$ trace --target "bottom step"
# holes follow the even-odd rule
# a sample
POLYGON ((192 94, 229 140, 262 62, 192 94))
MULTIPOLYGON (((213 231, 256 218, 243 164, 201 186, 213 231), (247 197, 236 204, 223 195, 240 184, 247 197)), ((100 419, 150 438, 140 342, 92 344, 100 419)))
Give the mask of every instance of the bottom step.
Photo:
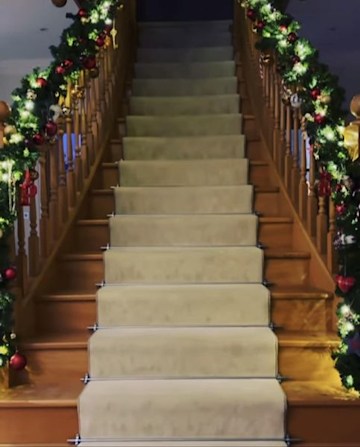
POLYGON ((285 447, 288 445, 283 441, 260 441, 256 440, 236 441, 231 441, 226 440, 222 441, 181 441, 141 442, 124 442, 120 441, 110 442, 104 442, 92 441, 82 442, 78 445, 81 447, 285 447))

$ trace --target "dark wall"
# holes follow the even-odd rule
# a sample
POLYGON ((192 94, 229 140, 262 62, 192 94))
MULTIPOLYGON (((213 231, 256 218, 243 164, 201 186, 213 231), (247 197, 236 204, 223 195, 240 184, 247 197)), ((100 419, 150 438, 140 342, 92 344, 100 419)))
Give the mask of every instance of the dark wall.
POLYGON ((185 21, 208 20, 229 20, 233 18, 233 0, 138 0, 137 4, 139 21, 185 21))

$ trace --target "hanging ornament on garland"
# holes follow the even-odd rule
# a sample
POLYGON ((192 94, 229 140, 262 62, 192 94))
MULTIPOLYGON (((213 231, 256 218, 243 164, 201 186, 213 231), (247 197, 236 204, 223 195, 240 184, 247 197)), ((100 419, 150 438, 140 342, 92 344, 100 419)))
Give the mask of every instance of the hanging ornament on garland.
POLYGON ((246 14, 248 18, 252 21, 255 21, 257 16, 256 17, 256 13, 254 9, 250 8, 248 8, 246 14))
POLYGON ((17 352, 10 358, 9 363, 10 366, 13 370, 18 371, 24 370, 27 364, 27 360, 25 356, 22 354, 18 352, 17 352))
POLYGON ((332 178, 330 173, 323 168, 320 169, 318 188, 318 193, 320 197, 322 197, 329 196, 331 192, 331 180, 332 178))
POLYGON ((292 33, 289 33, 287 38, 288 42, 292 44, 296 42, 298 39, 298 37, 296 33, 294 32, 290 32, 292 33))
POLYGON ((54 137, 57 133, 57 125, 54 121, 50 120, 45 124, 44 131, 47 137, 50 138, 54 137))
POLYGON ((10 281, 15 279, 17 275, 16 268, 17 267, 9 267, 5 269, 2 276, 7 280, 10 281))
POLYGON ((353 288, 356 282, 356 278, 351 276, 336 275, 336 281, 337 285, 342 292, 346 294, 347 293, 353 288))
POLYGON ((37 192, 37 187, 34 183, 34 181, 31 177, 30 171, 28 168, 25 173, 24 180, 22 184, 20 186, 20 205, 23 206, 29 206, 30 204, 30 199, 36 196, 37 192))
POLYGON ((317 87, 315 88, 310 91, 310 95, 311 97, 314 101, 318 99, 320 97, 321 93, 321 92, 320 88, 317 87))

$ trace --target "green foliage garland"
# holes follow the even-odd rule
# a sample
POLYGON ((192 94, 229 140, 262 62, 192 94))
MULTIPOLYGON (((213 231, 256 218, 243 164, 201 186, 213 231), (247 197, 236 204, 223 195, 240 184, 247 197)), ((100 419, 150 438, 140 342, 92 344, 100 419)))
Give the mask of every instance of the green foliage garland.
POLYGON ((260 36, 256 47, 263 52, 270 50, 275 52, 278 64, 277 68, 284 82, 284 89, 290 94, 296 92, 298 96, 305 127, 313 153, 318 165, 319 195, 330 195, 335 204, 337 229, 334 242, 339 261, 339 273, 336 278, 336 295, 342 298, 338 308, 338 332, 341 339, 339 347, 333 355, 342 383, 346 388, 360 391, 360 248, 359 228, 360 208, 360 164, 352 159, 344 144, 345 112, 341 109, 345 91, 339 87, 337 78, 329 72, 328 67, 319 61, 318 53, 308 40, 298 35, 301 25, 290 16, 277 10, 273 2, 266 0, 245 0, 240 4, 245 8, 248 19, 253 22, 254 31, 260 36))
MULTIPOLYGON (((39 157, 39 146, 56 138, 57 129, 53 114, 60 113, 58 104, 60 96, 65 96, 68 79, 77 80, 82 69, 92 70, 96 76, 96 55, 99 49, 104 46, 108 35, 112 29, 116 10, 122 2, 121 0, 83 0, 77 14, 66 15, 73 23, 62 33, 59 45, 50 47, 53 60, 46 70, 35 69, 21 80, 21 86, 12 92, 13 104, 4 131, 4 147, 0 151, 0 367, 7 365, 16 352, 15 335, 12 331, 14 295, 9 291, 9 285, 16 275, 16 271, 9 258, 9 248, 5 242, 13 229, 18 203, 19 186, 26 187, 27 182, 32 182, 36 174, 34 169, 39 157)), ((37 192, 33 188, 32 195, 37 192)))

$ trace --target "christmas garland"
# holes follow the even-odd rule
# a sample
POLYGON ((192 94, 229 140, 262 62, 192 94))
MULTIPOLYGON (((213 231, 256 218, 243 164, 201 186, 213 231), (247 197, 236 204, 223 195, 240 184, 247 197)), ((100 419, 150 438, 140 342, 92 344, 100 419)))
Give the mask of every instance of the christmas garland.
MULTIPOLYGON (((35 196, 37 192, 35 181, 38 176, 35 166, 39 157, 39 146, 55 140, 57 133, 56 119, 62 113, 67 113, 58 105, 60 97, 66 95, 67 83, 69 79, 76 82, 82 69, 88 69, 91 77, 96 77, 99 73, 96 56, 99 49, 108 43, 116 11, 122 0, 83 0, 77 14, 67 14, 67 18, 72 19, 72 24, 62 32, 59 45, 50 47, 53 60, 48 68, 41 70, 37 68, 22 79, 21 86, 13 91, 12 96, 14 102, 5 123, 3 147, 0 151, 0 368, 9 364, 15 370, 23 369, 26 365, 26 358, 16 350, 15 335, 12 330, 13 324, 13 311, 14 295, 9 291, 9 287, 16 276, 16 268, 12 265, 6 240, 12 231, 16 216, 17 205, 26 206, 30 204, 30 198, 35 196)), ((1 112, 6 115, 6 104, 2 102, 0 106, 1 112)))
POLYGON ((353 153, 347 143, 346 132, 355 128, 356 136, 358 131, 357 126, 349 126, 345 128, 345 112, 341 109, 345 91, 339 87, 337 78, 329 72, 328 67, 319 61, 318 53, 308 40, 299 36, 300 24, 290 16, 279 11, 270 0, 245 0, 241 4, 246 10, 246 16, 253 24, 253 30, 260 36, 256 46, 262 53, 262 57, 269 57, 269 51, 276 53, 277 69, 283 80, 283 99, 295 107, 300 107, 304 127, 308 137, 311 149, 318 166, 318 188, 317 192, 319 196, 330 196, 334 202, 336 214, 336 233, 334 245, 338 255, 338 274, 336 278, 336 295, 342 298, 337 310, 338 322, 338 331, 341 341, 338 349, 332 354, 343 385, 348 389, 360 390, 360 245, 359 230, 360 208, 360 165, 358 159, 358 150, 353 153))

